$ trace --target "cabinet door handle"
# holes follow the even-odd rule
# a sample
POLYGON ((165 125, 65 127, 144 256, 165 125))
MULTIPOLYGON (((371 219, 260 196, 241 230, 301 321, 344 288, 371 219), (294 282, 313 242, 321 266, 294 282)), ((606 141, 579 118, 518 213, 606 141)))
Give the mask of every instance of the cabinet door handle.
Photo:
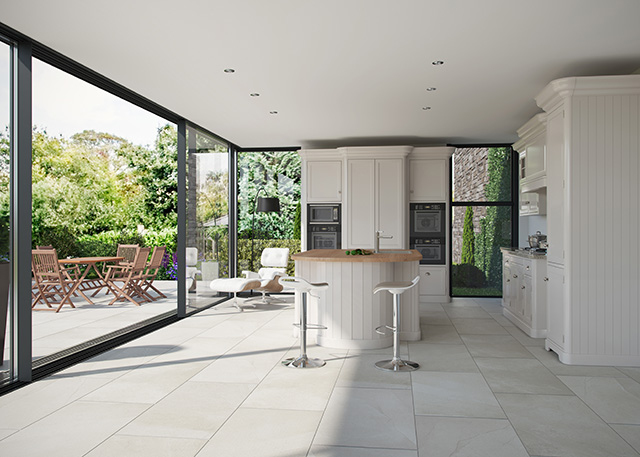
POLYGON ((523 289, 524 291, 525 287, 524 285, 520 287, 522 288, 520 289, 523 289))
POLYGON ((510 279, 507 279, 506 282, 510 282, 510 279))
POLYGON ((543 280, 544 282, 548 282, 549 280, 549 278, 548 277, 544 277, 543 280))
POLYGON ((427 276, 430 276, 432 274, 429 272, 425 272, 426 277, 427 276))
POLYGON ((517 278, 518 276, 519 275, 513 274, 513 278, 517 278))
POLYGON ((526 266, 526 270, 530 270, 530 266, 526 266))

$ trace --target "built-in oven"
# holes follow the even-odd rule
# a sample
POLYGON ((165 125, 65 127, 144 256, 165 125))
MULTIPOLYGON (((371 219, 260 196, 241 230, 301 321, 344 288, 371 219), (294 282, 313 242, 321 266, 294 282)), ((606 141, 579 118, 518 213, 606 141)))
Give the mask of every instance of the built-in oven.
POLYGON ((341 233, 339 224, 309 224, 308 229, 308 249, 341 249, 341 233))
POLYGON ((446 245, 445 238, 418 238, 410 237, 410 248, 418 251, 422 254, 422 258, 419 263, 421 264, 434 265, 442 265, 446 264, 446 245))
POLYGON ((341 249, 341 204, 309 204, 307 207, 307 249, 341 249))
POLYGON ((328 223, 333 224, 340 224, 340 204, 309 204, 307 213, 308 223, 313 224, 324 224, 328 223))
POLYGON ((410 203, 410 237, 419 238, 446 238, 445 229, 446 231, 446 205, 443 203, 410 203))

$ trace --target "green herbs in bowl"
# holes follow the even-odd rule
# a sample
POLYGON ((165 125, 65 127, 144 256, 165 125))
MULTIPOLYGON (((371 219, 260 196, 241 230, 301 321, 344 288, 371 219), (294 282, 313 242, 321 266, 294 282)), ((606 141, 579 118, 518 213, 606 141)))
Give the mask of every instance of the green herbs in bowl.
POLYGON ((372 253, 372 251, 365 250, 363 249, 356 249, 352 250, 346 250, 346 255, 371 255, 372 253))

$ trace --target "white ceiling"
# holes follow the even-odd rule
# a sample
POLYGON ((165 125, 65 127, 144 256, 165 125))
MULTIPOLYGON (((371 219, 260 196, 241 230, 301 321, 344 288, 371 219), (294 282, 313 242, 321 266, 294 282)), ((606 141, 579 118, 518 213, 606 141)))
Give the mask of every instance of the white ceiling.
POLYGON ((271 0, 106 0, 0 0, 0 21, 242 147, 274 147, 279 146, 332 147, 353 145, 509 143, 517 140, 516 130, 538 111, 533 99, 548 82, 561 77, 632 73, 640 68, 640 0, 271 0), (235 68, 235 74, 223 73, 224 68, 235 68), (431 65, 436 59, 446 62, 441 66, 431 65))

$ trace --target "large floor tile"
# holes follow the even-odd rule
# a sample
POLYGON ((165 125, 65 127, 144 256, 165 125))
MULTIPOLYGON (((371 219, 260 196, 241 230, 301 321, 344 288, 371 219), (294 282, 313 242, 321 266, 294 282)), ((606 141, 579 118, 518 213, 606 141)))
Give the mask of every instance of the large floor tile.
POLYGON ((552 372, 556 375, 579 376, 594 376, 617 377, 626 377, 625 373, 615 367, 603 366, 566 365, 559 361, 557 354, 552 351, 548 351, 543 347, 527 347, 527 350, 532 354, 552 372))
POLYGON ((197 457, 265 457, 304 456, 308 452, 321 417, 323 413, 315 411, 269 410, 263 409, 239 408, 204 447, 197 457))
POLYGON ((411 392, 407 390, 391 389, 340 388, 336 387, 333 393, 321 422, 313 444, 344 446, 402 449, 416 449, 416 441, 414 417, 411 398, 411 392))
POLYGON ((446 314, 451 318, 490 318, 490 316, 485 310, 480 307, 446 307, 445 310, 446 314))
POLYGON ((307 457, 418 457, 418 452, 414 450, 384 449, 379 449, 355 447, 335 446, 313 445, 307 457))
POLYGON ((510 335, 461 335, 461 337, 473 357, 486 357, 509 358, 533 358, 532 354, 514 338, 510 335))
POLYGON ((536 359, 480 358, 474 358, 493 392, 508 393, 547 394, 564 395, 573 395, 571 391, 554 375, 536 359))
POLYGON ((640 383, 640 367, 618 367, 617 369, 628 376, 640 383))
POLYGON ((530 457, 508 420, 492 419, 475 419, 417 416, 416 423, 419 451, 421 456, 436 457, 475 457, 480 456, 503 457, 530 457))
POLYGON ((419 343, 409 343, 409 349, 410 359, 420 364, 420 370, 425 371, 458 372, 477 372, 479 371, 467 348, 463 345, 449 344, 426 344, 421 342, 419 343))
POLYGON ((624 439, 638 452, 640 453, 640 426, 634 425, 623 425, 615 424, 610 426, 624 439))
POLYGON ((456 328, 459 334, 474 335, 481 335, 488 334, 497 335, 508 334, 508 332, 492 318, 489 317, 485 319, 456 318, 452 318, 452 322, 456 328))
POLYGON ((640 384, 629 378, 583 377, 574 376, 559 376, 560 380, 564 383, 597 414, 607 423, 614 423, 640 425, 640 384))
POLYGON ((544 347, 545 343, 545 338, 531 338, 526 334, 519 328, 515 326, 504 326, 505 330, 520 342, 523 346, 528 347, 544 347))
POLYGON ((209 439, 252 392, 254 385, 248 384, 211 383, 188 381, 147 410, 122 429, 120 433, 127 435, 136 435, 183 438, 205 440, 209 439))
POLYGON ((436 325, 421 325, 421 330, 422 334, 421 341, 428 343, 451 344, 463 344, 463 343, 455 327, 454 326, 436 325))
POLYGON ((497 401, 481 374, 477 373, 450 373, 417 371, 412 373, 412 377, 415 411, 416 415, 451 416, 464 417, 505 418, 504 414, 497 401))
POLYGON ((420 310, 420 325, 447 325, 451 326, 452 324, 449 316, 444 310, 440 309, 441 310, 420 310))
POLYGON ((30 456, 69 457, 82 456, 101 443, 149 407, 141 404, 77 401, 47 416, 5 439, 0 442, 0 456, 30 456))
POLYGON ((549 395, 498 394, 496 396, 521 440, 530 454, 542 456, 585 457, 639 457, 629 444, 625 441, 577 397, 549 395))
POLYGON ((87 454, 86 457, 141 457, 145 456, 154 457, 194 457, 206 442, 205 440, 201 440, 178 438, 120 435, 118 434, 111 437, 87 454))
MULTIPOLYGON (((350 354, 345 360, 336 385, 340 387, 384 388, 403 389, 410 389, 411 385, 410 374, 401 372, 397 373, 383 371, 375 367, 376 362, 382 360, 390 359, 392 354, 389 349, 386 354, 350 354)), ((401 357, 409 357, 401 354, 401 357)))

